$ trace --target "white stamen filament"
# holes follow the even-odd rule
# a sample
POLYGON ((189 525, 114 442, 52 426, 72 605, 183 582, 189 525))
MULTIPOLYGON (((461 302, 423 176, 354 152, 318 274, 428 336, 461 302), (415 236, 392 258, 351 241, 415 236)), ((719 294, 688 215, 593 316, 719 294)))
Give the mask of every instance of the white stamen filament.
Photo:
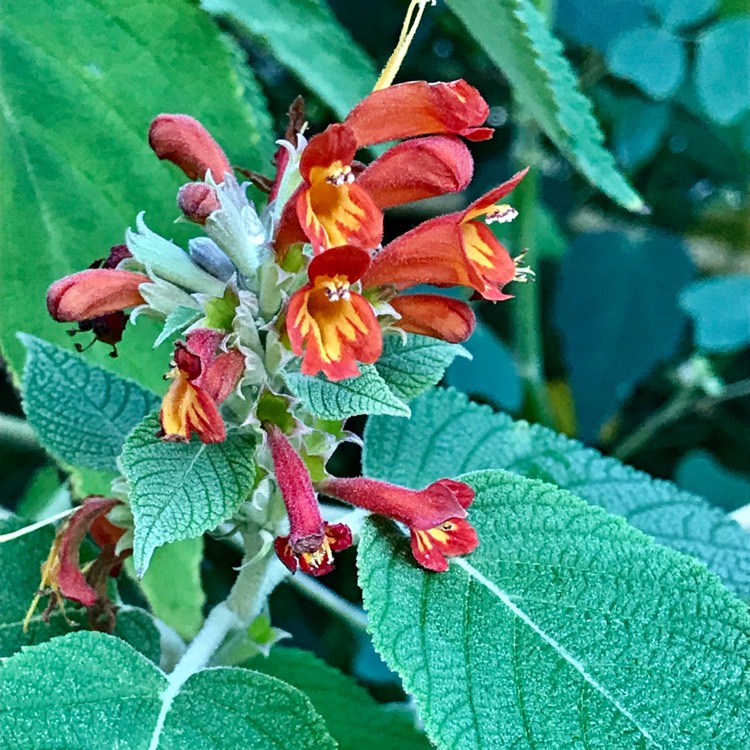
POLYGON ((81 506, 76 506, 29 525, 10 533, 0 535, 0 543, 7 542, 31 533, 47 525, 53 524, 57 521, 70 515, 81 506))

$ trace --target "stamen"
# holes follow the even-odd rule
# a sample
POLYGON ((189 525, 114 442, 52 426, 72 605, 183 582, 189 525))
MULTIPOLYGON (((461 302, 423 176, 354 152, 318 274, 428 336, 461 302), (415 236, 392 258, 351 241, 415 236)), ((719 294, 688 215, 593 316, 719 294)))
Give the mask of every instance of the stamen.
POLYGON ((432 6, 436 5, 436 0, 411 0, 406 15, 397 44, 373 89, 375 91, 389 87, 393 82, 409 49, 420 23, 425 9, 428 3, 432 6))
POLYGON ((535 274, 534 270, 528 266, 521 266, 520 264, 523 260, 527 252, 523 252, 513 259, 516 266, 516 273, 513 280, 519 282, 523 282, 523 283, 534 280, 535 274))
POLYGON ((350 298, 349 284, 345 283, 329 281, 325 283, 324 292, 329 301, 336 302, 343 300, 348 301, 350 298))
POLYGON ((488 224, 493 222, 504 223, 511 223, 518 215, 518 211, 513 207, 507 204, 500 204, 495 207, 485 215, 485 220, 488 224))
POLYGON ((350 166, 348 165, 343 167, 338 171, 331 174, 326 177, 326 182, 335 186, 340 186, 344 184, 352 184, 355 180, 355 176, 350 166))
POLYGON ((34 523, 12 532, 0 535, 0 543, 7 542, 26 535, 66 517, 74 512, 80 506, 76 506, 56 514, 45 519, 34 523))

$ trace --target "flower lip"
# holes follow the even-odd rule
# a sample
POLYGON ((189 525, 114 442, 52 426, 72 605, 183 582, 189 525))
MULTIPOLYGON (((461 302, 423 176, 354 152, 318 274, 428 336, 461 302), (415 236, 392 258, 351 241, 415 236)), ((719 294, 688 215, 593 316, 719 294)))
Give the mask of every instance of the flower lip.
POLYGON ((354 132, 346 124, 334 124, 329 126, 321 133, 311 139, 302 153, 299 167, 302 178, 308 182, 314 182, 318 179, 328 181, 332 184, 342 184, 346 181, 346 175, 351 173, 351 163, 354 158, 357 148, 357 142, 354 132), (338 182, 332 182, 333 178, 338 178, 338 182))
POLYGON ((338 246, 318 255, 312 260, 308 268, 308 277, 311 283, 321 276, 345 276, 350 284, 362 279, 370 264, 370 255, 363 249, 352 246, 338 246))

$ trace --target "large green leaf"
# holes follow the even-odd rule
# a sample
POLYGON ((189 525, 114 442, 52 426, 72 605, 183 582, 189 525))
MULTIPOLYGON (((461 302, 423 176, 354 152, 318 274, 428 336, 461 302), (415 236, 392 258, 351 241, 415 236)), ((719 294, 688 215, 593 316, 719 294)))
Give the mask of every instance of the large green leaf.
POLYGON ((380 750, 386 746, 397 750, 428 750, 432 746, 423 735, 415 729, 414 715, 400 707, 379 705, 367 692, 352 679, 326 664, 310 653, 296 649, 280 647, 273 649, 268 657, 260 655, 246 662, 245 666, 272 676, 292 685, 307 695, 316 710, 323 718, 329 731, 341 750, 380 750))
POLYGON ((101 470, 117 470, 116 462, 128 434, 147 415, 158 407, 158 397, 131 380, 124 379, 99 367, 91 365, 81 357, 33 336, 22 336, 28 353, 23 376, 24 409, 29 422, 36 431, 41 443, 58 459, 71 465, 101 470))
POLYGON ((745 605, 729 593, 710 572, 690 558, 658 545, 628 524, 556 487, 500 471, 487 471, 463 477, 478 493, 468 516, 478 531, 480 546, 467 558, 455 560, 446 573, 436 575, 414 565, 407 537, 389 521, 367 523, 359 548, 360 579, 376 648, 403 678, 405 689, 415 697, 429 737, 443 750, 494 750, 511 747, 544 750, 575 748, 702 750, 742 750, 750 746, 750 619, 745 605))
MULTIPOLYGON (((263 108, 252 111, 243 100, 242 90, 228 51, 209 16, 185 0, 148 1, 86 0, 7 0, 0 21, 0 67, 3 71, 3 87, 0 96, 0 213, 2 217, 3 272, 0 279, 3 313, 0 323, 0 344, 12 370, 20 372, 24 349, 14 337, 18 329, 70 347, 66 326, 50 320, 43 301, 48 284, 62 276, 88 267, 93 260, 106 256, 110 246, 123 242, 124 232, 142 209, 152 229, 184 241, 190 229, 174 225, 176 189, 186 179, 174 165, 158 161, 147 145, 148 122, 159 112, 185 112, 201 119, 226 149, 231 162, 256 169, 263 168, 273 148, 263 108)), ((158 390, 164 387, 159 378, 169 365, 165 352, 149 352, 159 328, 144 318, 127 331, 117 361, 110 358, 104 345, 93 346, 87 357, 158 390)))
POLYGON ((483 0, 446 0, 449 6, 509 80, 518 99, 546 134, 572 163, 591 183, 630 210, 643 210, 643 202, 616 167, 613 157, 604 146, 602 133, 594 116, 591 102, 580 90, 573 70, 563 54, 561 43, 549 32, 547 21, 531 0, 499 0, 491 4, 483 0))
POLYGON ((231 748, 317 750, 333 750, 336 746, 307 699, 298 691, 273 678, 243 669, 218 668, 195 673, 182 685, 171 684, 161 671, 122 641, 99 633, 78 633, 22 652, 0 664, 0 746, 7 750, 26 750, 51 747, 81 750, 100 750, 104 747, 138 750, 227 750, 231 748))
POLYGON ((214 14, 230 19, 251 35, 264 41, 281 64, 289 68, 341 118, 345 117, 353 106, 370 92, 378 76, 374 64, 340 24, 324 0, 201 0, 202 7, 214 14))
POLYGON ((145 419, 128 437, 122 455, 122 465, 130 486, 130 504, 135 522, 133 561, 138 575, 143 575, 156 548, 168 542, 199 536, 229 518, 251 491, 255 475, 255 436, 247 433, 231 433, 223 443, 204 444, 195 437, 190 443, 164 441, 156 437, 160 427, 158 417, 154 416, 145 419))
POLYGON ((332 382, 322 375, 313 377, 297 373, 287 373, 285 377, 289 389, 311 413, 320 418, 334 420, 365 414, 384 414, 402 416, 410 416, 409 408, 391 389, 375 367, 371 365, 360 365, 361 376, 332 382))
MULTIPOLYGON (((24 647, 44 642, 83 626, 86 618, 81 610, 67 603, 65 615, 58 609, 51 614, 47 623, 43 621, 40 607, 35 615, 31 618, 27 632, 23 632, 23 621, 40 583, 40 566, 47 559, 54 536, 53 527, 44 527, 36 531, 0 544, 0 568, 3 584, 0 588, 0 658, 9 656, 24 647)), ((153 661, 158 662, 160 651, 159 635, 149 614, 136 608, 129 608, 118 612, 115 634, 135 647, 153 661)), ((24 523, 19 519, 0 520, 0 533, 8 533, 23 527, 24 523)))
POLYGON ((727 586, 742 596, 750 596, 750 536, 724 513, 712 508, 700 497, 680 490, 671 483, 656 480, 548 429, 513 420, 486 407, 471 403, 464 395, 451 390, 434 390, 412 401, 412 419, 408 421, 379 417, 370 419, 365 432, 364 466, 366 474, 417 488, 437 479, 479 469, 506 469, 568 489, 592 504, 624 517, 633 525, 664 544, 697 557, 719 575, 727 586))

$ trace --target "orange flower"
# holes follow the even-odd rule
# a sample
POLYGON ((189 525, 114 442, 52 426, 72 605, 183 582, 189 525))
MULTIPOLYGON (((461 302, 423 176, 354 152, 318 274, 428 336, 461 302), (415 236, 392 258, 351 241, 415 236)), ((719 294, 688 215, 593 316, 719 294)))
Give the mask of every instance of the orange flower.
POLYGON ((323 575, 333 570, 333 552, 345 549, 353 543, 350 529, 345 524, 327 524, 321 517, 317 499, 308 470, 288 439, 277 425, 264 422, 263 427, 267 434, 277 483, 287 510, 290 526, 290 535, 276 537, 274 546, 279 559, 293 574, 299 567, 304 572, 317 576, 323 575))
POLYGON ((189 440, 194 431, 204 443, 223 442, 226 437, 226 428, 217 407, 229 396, 244 371, 244 357, 240 351, 233 349, 217 354, 217 350, 224 336, 222 332, 210 329, 196 329, 187 335, 185 343, 179 341, 175 346, 174 367, 168 375, 173 381, 163 400, 160 415, 163 437, 168 440, 189 440))
POLYGON ((449 479, 441 479, 419 491, 364 477, 352 478, 331 478, 318 484, 317 488, 320 492, 348 503, 393 519, 407 526, 410 532, 412 553, 419 564, 427 569, 440 572, 447 570, 448 566, 447 556, 466 555, 478 546, 477 533, 466 519, 467 509, 474 498, 474 492, 467 484, 449 479))
POLYGON ((489 107, 478 91, 463 79, 450 82, 428 83, 424 81, 415 81, 398 84, 374 91, 357 104, 346 118, 345 123, 354 133, 358 147, 419 135, 434 134, 455 134, 476 141, 489 139, 493 133, 492 128, 480 127, 489 114, 489 107))
POLYGON ((364 297, 350 289, 351 284, 360 279, 370 263, 369 253, 357 248, 347 246, 334 248, 314 258, 308 269, 309 283, 294 293, 290 300, 286 316, 286 324, 293 352, 299 356, 304 355, 301 372, 312 376, 322 370, 330 380, 338 380, 359 375, 357 362, 374 363, 382 352, 382 335, 373 307, 364 297))
POLYGON ((365 288, 390 284, 401 290, 423 283, 444 286, 465 286, 473 288, 486 299, 497 301, 511 297, 502 292, 502 287, 510 281, 523 278, 513 259, 485 223, 476 219, 483 217, 488 222, 513 220, 516 210, 507 205, 497 205, 498 201, 512 191, 529 170, 525 169, 498 187, 476 200, 464 211, 435 218, 421 224, 392 242, 377 255, 363 278, 365 288))

